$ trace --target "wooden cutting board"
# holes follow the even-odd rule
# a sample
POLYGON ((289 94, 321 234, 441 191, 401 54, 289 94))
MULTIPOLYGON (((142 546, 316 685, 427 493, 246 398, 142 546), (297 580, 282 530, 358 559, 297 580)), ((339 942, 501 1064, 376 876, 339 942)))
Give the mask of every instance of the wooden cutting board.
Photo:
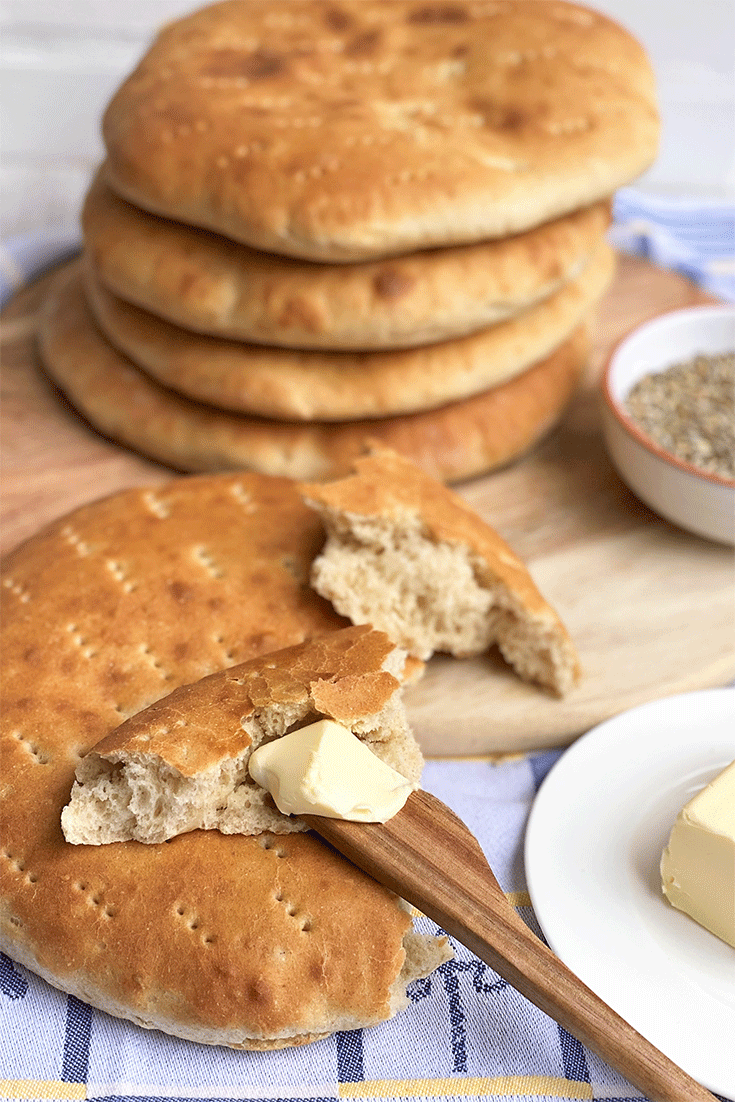
MULTIPOLYGON (((595 329, 593 357, 585 384, 560 428, 528 456, 508 469, 460 485, 459 492, 496 528, 527 563, 541 591, 559 611, 576 642, 584 668, 583 682, 562 702, 518 681, 495 655, 463 662, 443 657, 432 660, 422 681, 405 693, 412 725, 427 756, 481 755, 563 745, 598 722, 642 702, 674 693, 725 684, 735 678, 735 592, 732 551, 686 533, 658 518, 621 483, 607 457, 601 435, 597 384, 601 368, 614 343, 634 326, 666 310, 712 300, 680 276, 655 269, 645 261, 621 257, 617 278, 600 307, 595 329)), ((34 317, 51 278, 47 276, 18 294, 3 314, 0 443, 3 466, 0 549, 7 550, 46 523, 78 505, 122 488, 160 482, 173 472, 110 443, 90 429, 39 372, 33 348, 34 317)))

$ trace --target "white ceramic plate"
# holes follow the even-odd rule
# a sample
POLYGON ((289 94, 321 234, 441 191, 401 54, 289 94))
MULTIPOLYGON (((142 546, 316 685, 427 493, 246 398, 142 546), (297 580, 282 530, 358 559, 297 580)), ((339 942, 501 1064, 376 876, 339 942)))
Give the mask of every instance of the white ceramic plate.
POLYGON ((708 1089, 735 1100, 735 950, 669 905, 661 894, 658 865, 671 827, 681 807, 735 757, 735 689, 715 689, 670 697, 630 710, 594 728, 564 753, 543 783, 532 807, 525 843, 526 874, 533 907, 550 946, 572 971, 643 1035, 708 1089))

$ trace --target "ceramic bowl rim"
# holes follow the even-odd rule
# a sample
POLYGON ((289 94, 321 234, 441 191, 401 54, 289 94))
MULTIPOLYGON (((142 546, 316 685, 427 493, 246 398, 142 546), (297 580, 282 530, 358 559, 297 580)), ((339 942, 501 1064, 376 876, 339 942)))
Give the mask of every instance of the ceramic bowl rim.
POLYGON ((735 491, 735 480, 702 469, 678 457, 664 448, 643 432, 633 419, 626 413, 623 406, 614 396, 610 384, 613 362, 624 345, 648 326, 665 319, 698 311, 704 312, 715 311, 731 312, 735 317, 735 305, 714 303, 673 309, 658 315, 636 326, 616 342, 606 359, 602 376, 602 392, 607 407, 627 433, 644 449, 672 467, 691 476, 735 491))

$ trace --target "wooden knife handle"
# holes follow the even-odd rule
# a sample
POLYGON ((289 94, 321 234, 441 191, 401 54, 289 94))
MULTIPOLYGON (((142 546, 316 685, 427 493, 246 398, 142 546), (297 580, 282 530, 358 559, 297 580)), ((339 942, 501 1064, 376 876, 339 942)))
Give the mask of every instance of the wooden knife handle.
POLYGON ((713 1096, 649 1042, 596 995, 548 949, 509 906, 498 905, 488 913, 486 897, 478 899, 468 892, 459 904, 467 909, 463 920, 455 926, 451 914, 437 911, 430 916, 506 979, 521 993, 627 1078, 655 1102, 713 1102, 713 1096))
POLYGON ((442 803, 424 791, 413 792, 403 809, 385 824, 365 824, 304 815, 308 824, 357 866, 410 902, 494 969, 500 976, 643 1091, 654 1102, 715 1102, 713 1097, 599 998, 527 927, 505 898, 479 844, 463 822, 442 803))

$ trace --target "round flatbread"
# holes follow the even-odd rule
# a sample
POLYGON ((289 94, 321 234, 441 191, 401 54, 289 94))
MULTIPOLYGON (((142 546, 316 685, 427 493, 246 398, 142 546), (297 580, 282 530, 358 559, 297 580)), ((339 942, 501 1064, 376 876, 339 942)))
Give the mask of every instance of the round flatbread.
POLYGON ((306 584, 311 561, 324 539, 321 523, 286 480, 246 474, 177 480, 150 490, 126 491, 78 510, 56 522, 5 558, 2 575, 2 744, 0 924, 3 951, 65 991, 113 1014, 196 1041, 248 1048, 278 1048, 385 1019, 405 1004, 405 981, 446 956, 410 929, 410 918, 394 896, 307 833, 280 839, 196 830, 162 844, 69 845, 62 836, 60 817, 82 755, 126 719, 180 686, 255 656, 338 628, 345 622, 306 584))
POLYGON ((438 246, 463 244, 520 232, 604 198, 647 168, 656 155, 659 127, 652 70, 641 46, 626 31, 601 14, 560 0, 280 0, 231 0, 204 8, 166 27, 115 95, 104 116, 103 133, 108 155, 107 179, 120 194, 150 211, 207 228, 266 251, 318 260, 354 261, 438 246))
POLYGON ((320 264, 260 252, 211 232, 157 217, 117 197, 97 175, 86 197, 82 218, 85 246, 99 281, 118 296, 180 326, 207 334, 281 347, 366 350, 416 346, 462 336, 514 316, 549 295, 579 273, 609 224, 609 204, 599 203, 512 238, 455 248, 429 250, 385 261, 350 265, 320 264))
POLYGON ((420 348, 369 353, 304 351, 271 348, 192 333, 121 300, 102 287, 87 264, 86 283, 88 300, 100 329, 121 352, 167 387, 216 407, 276 419, 312 421, 340 421, 383 417, 434 409, 447 403, 467 398, 512 379, 559 347, 588 314, 612 280, 615 256, 609 246, 602 243, 580 276, 524 314, 469 336, 420 348))
POLYGON ((439 479, 453 481, 495 468, 522 454, 557 422, 574 393, 586 359, 587 343, 584 325, 549 356, 509 382, 474 397, 428 412, 392 418, 354 422, 297 424, 228 413, 188 400, 154 382, 111 346, 94 325, 86 303, 78 266, 61 273, 47 302, 40 330, 40 349, 46 369, 76 407, 102 433, 179 470, 198 471, 247 469, 305 479, 322 479, 346 473, 371 437, 394 448, 439 479))

